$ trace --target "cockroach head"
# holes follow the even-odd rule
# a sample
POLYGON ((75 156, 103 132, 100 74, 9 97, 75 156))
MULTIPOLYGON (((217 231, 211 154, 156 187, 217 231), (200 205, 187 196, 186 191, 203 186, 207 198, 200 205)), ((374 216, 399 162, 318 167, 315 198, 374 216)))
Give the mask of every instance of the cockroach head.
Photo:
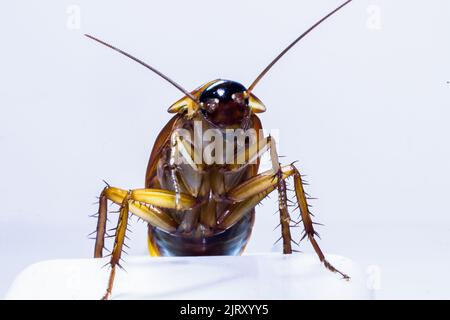
POLYGON ((261 101, 253 94, 249 92, 243 85, 237 82, 228 80, 216 79, 203 84, 190 93, 196 100, 186 96, 180 99, 170 106, 168 110, 169 113, 185 113, 188 117, 192 117, 197 111, 201 113, 205 119, 215 125, 223 128, 228 127, 239 126, 245 118, 253 113, 260 113, 265 111, 265 107, 261 101))
POLYGON ((216 126, 225 127, 240 125, 249 114, 249 98, 245 87, 241 84, 237 82, 228 80, 218 80, 204 89, 200 95, 199 99, 201 111, 205 118, 216 126))

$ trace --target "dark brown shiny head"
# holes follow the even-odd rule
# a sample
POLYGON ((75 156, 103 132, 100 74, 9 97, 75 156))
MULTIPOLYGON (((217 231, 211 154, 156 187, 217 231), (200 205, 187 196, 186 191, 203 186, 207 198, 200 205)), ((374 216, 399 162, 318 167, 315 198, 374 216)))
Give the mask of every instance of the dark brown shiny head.
POLYGON ((244 86, 238 82, 227 80, 218 80, 203 90, 200 96, 200 101, 201 111, 207 120, 216 126, 223 128, 229 127, 240 126, 242 125, 244 120, 248 117, 250 112, 248 95, 244 86))

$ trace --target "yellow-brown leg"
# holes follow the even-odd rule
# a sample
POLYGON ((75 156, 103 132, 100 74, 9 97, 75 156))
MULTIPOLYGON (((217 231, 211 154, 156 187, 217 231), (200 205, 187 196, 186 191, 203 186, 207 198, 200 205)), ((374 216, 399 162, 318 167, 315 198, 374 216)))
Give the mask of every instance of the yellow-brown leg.
MULTIPOLYGON (((96 240, 94 250, 94 258, 99 258, 103 257, 103 251, 105 242, 107 215, 107 204, 108 200, 112 201, 117 204, 121 205, 124 199, 127 194, 126 190, 108 186, 103 189, 99 198, 99 206, 97 219, 96 236, 96 240)), ((130 211, 145 221, 151 224, 169 232, 175 230, 177 226, 176 222, 172 218, 159 208, 151 204, 145 204, 145 201, 134 201, 130 205, 130 211)), ((146 193, 136 189, 137 197, 145 200, 149 197, 154 197, 156 202, 163 207, 174 197, 166 192, 152 189, 145 189, 143 190, 151 190, 146 193), (160 201, 157 200, 159 196, 160 201)))
POLYGON ((283 242, 283 253, 287 254, 292 253, 292 248, 291 244, 292 240, 290 229, 290 223, 291 221, 288 209, 287 200, 286 183, 282 176, 281 168, 277 151, 275 140, 271 136, 260 138, 257 142, 242 150, 237 155, 238 163, 233 165, 228 165, 227 172, 235 172, 246 168, 249 164, 254 163, 266 152, 270 150, 270 156, 272 164, 273 177, 276 176, 277 180, 276 188, 278 189, 278 201, 280 220, 280 224, 283 242), (245 162, 241 160, 245 158, 245 162))
POLYGON ((106 232, 107 212, 107 198, 105 194, 105 189, 101 193, 99 199, 99 206, 96 231, 96 239, 94 253, 94 258, 100 258, 103 256, 104 242, 106 232))
MULTIPOLYGON (((249 179, 232 189, 226 194, 226 198, 235 203, 220 217, 218 222, 221 228, 228 228, 235 224, 239 220, 251 209, 256 205, 278 186, 279 175, 278 175, 272 170, 268 170, 249 179)), ((294 169, 291 165, 280 167, 281 180, 283 180, 294 174, 294 169)))
POLYGON ((294 182, 295 192, 304 228, 305 233, 302 239, 306 238, 307 236, 320 260, 324 265, 328 269, 333 272, 336 272, 343 276, 345 279, 349 279, 349 276, 336 269, 333 265, 327 261, 323 253, 314 237, 317 233, 314 229, 313 222, 309 211, 309 207, 307 202, 307 198, 304 191, 303 184, 300 173, 296 167, 292 165, 295 172, 293 176, 294 182))
POLYGON ((121 205, 130 191, 130 198, 129 209, 131 213, 137 216, 150 224, 168 232, 175 231, 178 225, 169 215, 160 208, 183 210, 188 210, 192 208, 197 204, 197 200, 193 197, 189 195, 181 193, 178 195, 174 192, 166 190, 156 189, 136 189, 129 191, 114 187, 106 187, 102 192, 100 198, 99 217, 97 238, 99 243, 103 243, 103 240, 98 238, 105 235, 104 226, 106 223, 106 201, 109 200, 117 204, 121 205))
POLYGON ((129 201, 131 197, 131 190, 125 197, 121 205, 120 213, 116 230, 114 246, 112 251, 110 263, 111 269, 107 290, 102 299, 107 300, 111 295, 115 277, 116 270, 116 266, 119 265, 120 260, 125 239, 126 235, 129 213, 129 201))
MULTIPOLYGON (((329 263, 314 238, 315 232, 308 208, 307 200, 301 179, 300 173, 294 165, 290 165, 281 167, 278 174, 272 170, 267 171, 251 178, 229 191, 226 197, 236 202, 220 217, 218 222, 220 227, 224 228, 228 228, 232 226, 276 188, 279 188, 280 182, 293 175, 296 195, 302 218, 303 223, 305 228, 305 232, 321 262, 323 262, 326 268, 333 272, 341 274, 346 280, 350 277, 338 270, 329 263)), ((290 233, 282 234, 284 245, 284 252, 288 251, 289 247, 285 246, 286 242, 291 242, 290 233)), ((286 228, 289 229, 290 216, 280 216, 281 222, 287 223, 286 228)))
POLYGON ((280 218, 281 236, 283 240, 283 254, 292 254, 292 245, 291 247, 292 238, 290 228, 290 224, 291 220, 288 209, 287 198, 287 194, 286 179, 283 179, 283 176, 280 163, 279 162, 279 157, 277 152, 275 140, 270 137, 269 138, 270 154, 272 165, 272 170, 275 172, 274 177, 277 181, 279 214, 280 218))
POLYGON ((97 227, 97 236, 94 257, 102 257, 102 250, 104 246, 104 239, 106 232, 107 201, 110 200, 121 205, 118 223, 116 229, 115 240, 110 262, 111 270, 107 291, 102 299, 108 299, 111 294, 116 271, 116 266, 121 266, 119 264, 125 239, 129 214, 130 212, 152 225, 168 232, 174 232, 179 225, 165 212, 161 208, 184 210, 188 210, 192 208, 197 204, 196 199, 191 196, 182 193, 178 194, 174 192, 160 189, 137 189, 128 191, 109 186, 104 188, 100 196, 99 207, 99 213, 97 227))

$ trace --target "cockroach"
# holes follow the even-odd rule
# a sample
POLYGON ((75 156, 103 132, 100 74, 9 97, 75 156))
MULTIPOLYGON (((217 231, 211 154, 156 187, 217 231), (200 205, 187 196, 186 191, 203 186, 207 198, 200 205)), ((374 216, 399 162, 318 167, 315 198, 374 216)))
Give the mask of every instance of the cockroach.
POLYGON ((352 1, 348 0, 322 18, 292 42, 262 71, 248 88, 237 82, 219 79, 211 81, 190 92, 156 69, 126 52, 90 35, 86 36, 128 57, 151 70, 183 93, 183 97, 168 108, 168 113, 175 113, 159 134, 151 153, 145 177, 145 188, 128 190, 107 185, 100 194, 94 258, 102 257, 106 233, 107 209, 108 200, 120 206, 118 221, 114 236, 115 240, 110 259, 111 271, 104 299, 108 299, 111 295, 117 266, 121 267, 120 263, 130 214, 137 216, 148 224, 148 245, 151 256, 192 256, 215 255, 238 255, 242 253, 250 237, 255 217, 255 206, 276 189, 278 193, 278 206, 284 255, 293 253, 291 229, 293 222, 290 216, 286 182, 288 178, 293 179, 296 205, 300 212, 300 220, 296 224, 303 223, 304 233, 301 239, 308 238, 318 257, 327 269, 340 274, 345 279, 350 278, 332 266, 326 259, 315 238, 316 235, 301 174, 294 164, 281 165, 277 154, 275 141, 272 137, 259 134, 252 140, 245 135, 247 131, 261 132, 262 124, 257 114, 266 111, 265 105, 253 94, 254 88, 280 58, 286 54, 293 46, 329 17, 352 1), (213 130, 215 139, 222 138, 228 143, 230 132, 242 132, 232 138, 233 142, 244 134, 244 140, 224 150, 223 144, 215 147, 210 156, 205 156, 210 145, 206 146, 202 144, 204 137, 195 138, 199 130, 203 132, 213 130), (260 158, 266 152, 270 153, 271 169, 258 174, 260 158))

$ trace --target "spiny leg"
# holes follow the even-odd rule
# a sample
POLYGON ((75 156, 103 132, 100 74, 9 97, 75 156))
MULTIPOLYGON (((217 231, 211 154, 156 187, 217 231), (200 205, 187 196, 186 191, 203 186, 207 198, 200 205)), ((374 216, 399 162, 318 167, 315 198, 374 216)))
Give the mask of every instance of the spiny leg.
POLYGON ((290 225, 291 219, 288 210, 287 202, 286 185, 286 181, 278 178, 278 187, 277 185, 279 199, 278 203, 279 207, 280 221, 281 230, 283 242, 283 254, 292 254, 292 245, 291 247, 292 238, 290 230, 290 225))
MULTIPOLYGON (((229 228, 242 218, 248 211, 256 205, 278 186, 278 177, 273 170, 268 170, 253 177, 245 181, 239 185, 231 189, 225 196, 228 200, 234 202, 227 211, 220 216, 218 222, 221 228, 229 228)), ((291 165, 280 167, 281 175, 282 173, 281 179, 285 179, 295 173, 294 169, 291 165)))
POLYGON ((334 267, 331 263, 327 261, 323 253, 314 237, 317 233, 314 229, 313 223, 309 209, 305 192, 303 186, 301 175, 297 168, 293 164, 292 166, 295 172, 293 176, 295 192, 298 204, 300 211, 302 221, 304 226, 304 230, 305 234, 302 238, 302 241, 306 236, 309 239, 317 255, 326 268, 333 272, 336 272, 343 276, 345 279, 349 279, 349 276, 343 273, 334 267))
POLYGON ((275 142, 271 137, 269 137, 270 149, 270 155, 272 164, 272 168, 275 173, 274 179, 276 176, 279 201, 278 202, 280 218, 280 223, 283 242, 283 254, 292 254, 292 245, 291 247, 292 238, 290 230, 290 224, 291 220, 288 209, 287 200, 287 196, 286 179, 283 179, 281 168, 275 142))
POLYGON ((130 192, 130 199, 129 208, 130 212, 152 225, 168 232, 174 232, 178 225, 162 208, 181 210, 188 210, 193 208, 197 203, 196 198, 190 196, 182 193, 177 196, 174 192, 160 189, 137 189, 129 191, 109 186, 104 188, 100 196, 98 218, 96 233, 97 232, 94 257, 102 257, 102 250, 104 247, 104 240, 106 233, 107 209, 107 201, 110 200, 117 204, 121 205, 130 192))
MULTIPOLYGON (((151 224, 169 232, 176 230, 177 224, 171 217, 159 208, 179 209, 188 209, 195 205, 196 201, 193 197, 183 194, 177 196, 174 192, 160 189, 136 189, 131 191, 129 208, 132 213, 151 224)), ((121 205, 128 193, 126 190, 108 186, 104 188, 100 195, 98 217, 96 232, 96 241, 94 253, 94 258, 99 258, 103 256, 104 240, 106 233, 107 209, 107 200, 110 200, 117 204, 121 205)))
MULTIPOLYGON (((169 214, 160 208, 166 209, 188 210, 193 208, 197 203, 197 199, 187 194, 181 193, 177 196, 175 192, 161 189, 152 189, 137 189, 131 190, 129 209, 135 215, 154 226, 166 231, 171 232, 175 231, 178 225, 169 214)), ((108 200, 120 205, 128 193, 128 191, 114 187, 107 187, 104 192, 108 200)))
POLYGON ((129 201, 131 197, 131 191, 127 193, 127 194, 123 200, 120 211, 115 237, 114 247, 112 252, 110 261, 111 269, 107 290, 102 299, 107 300, 111 294, 114 282, 117 264, 120 268, 120 260, 125 239, 127 229, 129 213, 129 201))
POLYGON ((282 233, 283 245, 283 253, 288 254, 292 253, 291 243, 292 239, 289 225, 291 220, 289 215, 287 203, 286 184, 285 180, 282 177, 281 167, 279 161, 275 140, 270 136, 266 137, 258 137, 256 142, 238 152, 237 157, 237 163, 232 165, 228 165, 227 172, 235 172, 243 169, 260 159, 263 154, 269 150, 272 166, 273 174, 277 179, 277 185, 279 201, 278 200, 280 219, 280 224, 282 233))
POLYGON ((174 232, 178 225, 169 215, 158 207, 180 210, 188 210, 193 208, 196 204, 196 199, 188 195, 182 193, 177 195, 176 193, 171 191, 158 189, 136 189, 127 191, 122 189, 108 186, 102 192, 100 198, 99 219, 105 217, 101 219, 102 223, 98 222, 100 232, 97 235, 98 242, 103 244, 105 234, 103 222, 106 226, 106 213, 107 209, 106 205, 107 199, 121 205, 115 237, 114 247, 111 255, 111 259, 110 263, 112 267, 108 284, 108 287, 103 299, 108 299, 111 294, 115 276, 117 264, 120 267, 119 263, 126 235, 129 214, 130 212, 139 217, 150 224, 168 232, 174 232))
MULTIPOLYGON (((251 178, 234 188, 227 193, 227 198, 235 202, 223 215, 219 217, 218 223, 220 227, 225 229, 231 227, 260 202, 279 185, 279 176, 274 173, 272 169, 251 178)), ((311 242, 313 247, 321 262, 323 262, 326 268, 334 272, 341 274, 345 279, 349 279, 349 277, 331 265, 326 259, 323 253, 314 238, 315 232, 308 208, 307 200, 301 179, 300 173, 294 165, 288 165, 280 168, 281 176, 281 180, 284 180, 291 176, 294 176, 294 183, 296 195, 305 229, 305 234, 311 242)), ((283 241, 291 240, 288 237, 283 241)))
POLYGON ((94 251, 94 258, 102 258, 103 254, 104 243, 106 231, 107 213, 107 198, 105 194, 105 187, 102 191, 99 198, 99 207, 97 220, 96 235, 96 239, 94 251))
MULTIPOLYGON (((108 200, 112 201, 117 204, 121 205, 124 199, 127 194, 126 190, 108 186, 102 190, 99 199, 99 207, 97 215, 97 226, 95 231, 96 235, 96 240, 94 250, 94 258, 99 258, 103 257, 103 250, 105 247, 105 242, 107 218, 107 204, 108 200)), ((138 217, 151 224, 169 232, 176 230, 177 225, 175 221, 161 209, 151 204, 146 204, 139 201, 134 201, 130 205, 130 211, 138 217)), ((164 191, 159 191, 155 189, 144 189, 144 193, 142 190, 136 190, 137 198, 145 200, 150 196, 158 198, 159 196, 159 203, 162 207, 169 202, 170 204, 171 195, 164 191)))
POLYGON ((291 221, 288 209, 287 200, 287 191, 285 179, 283 179, 283 175, 279 161, 275 140, 270 135, 244 149, 238 153, 237 159, 246 159, 246 162, 245 162, 229 167, 229 171, 236 171, 241 170, 261 157, 263 153, 269 150, 270 152, 270 157, 272 165, 273 177, 276 177, 278 194, 278 202, 280 218, 280 223, 283 242, 283 253, 288 254, 292 253, 292 245, 291 247, 292 238, 290 230, 290 221, 291 221))

